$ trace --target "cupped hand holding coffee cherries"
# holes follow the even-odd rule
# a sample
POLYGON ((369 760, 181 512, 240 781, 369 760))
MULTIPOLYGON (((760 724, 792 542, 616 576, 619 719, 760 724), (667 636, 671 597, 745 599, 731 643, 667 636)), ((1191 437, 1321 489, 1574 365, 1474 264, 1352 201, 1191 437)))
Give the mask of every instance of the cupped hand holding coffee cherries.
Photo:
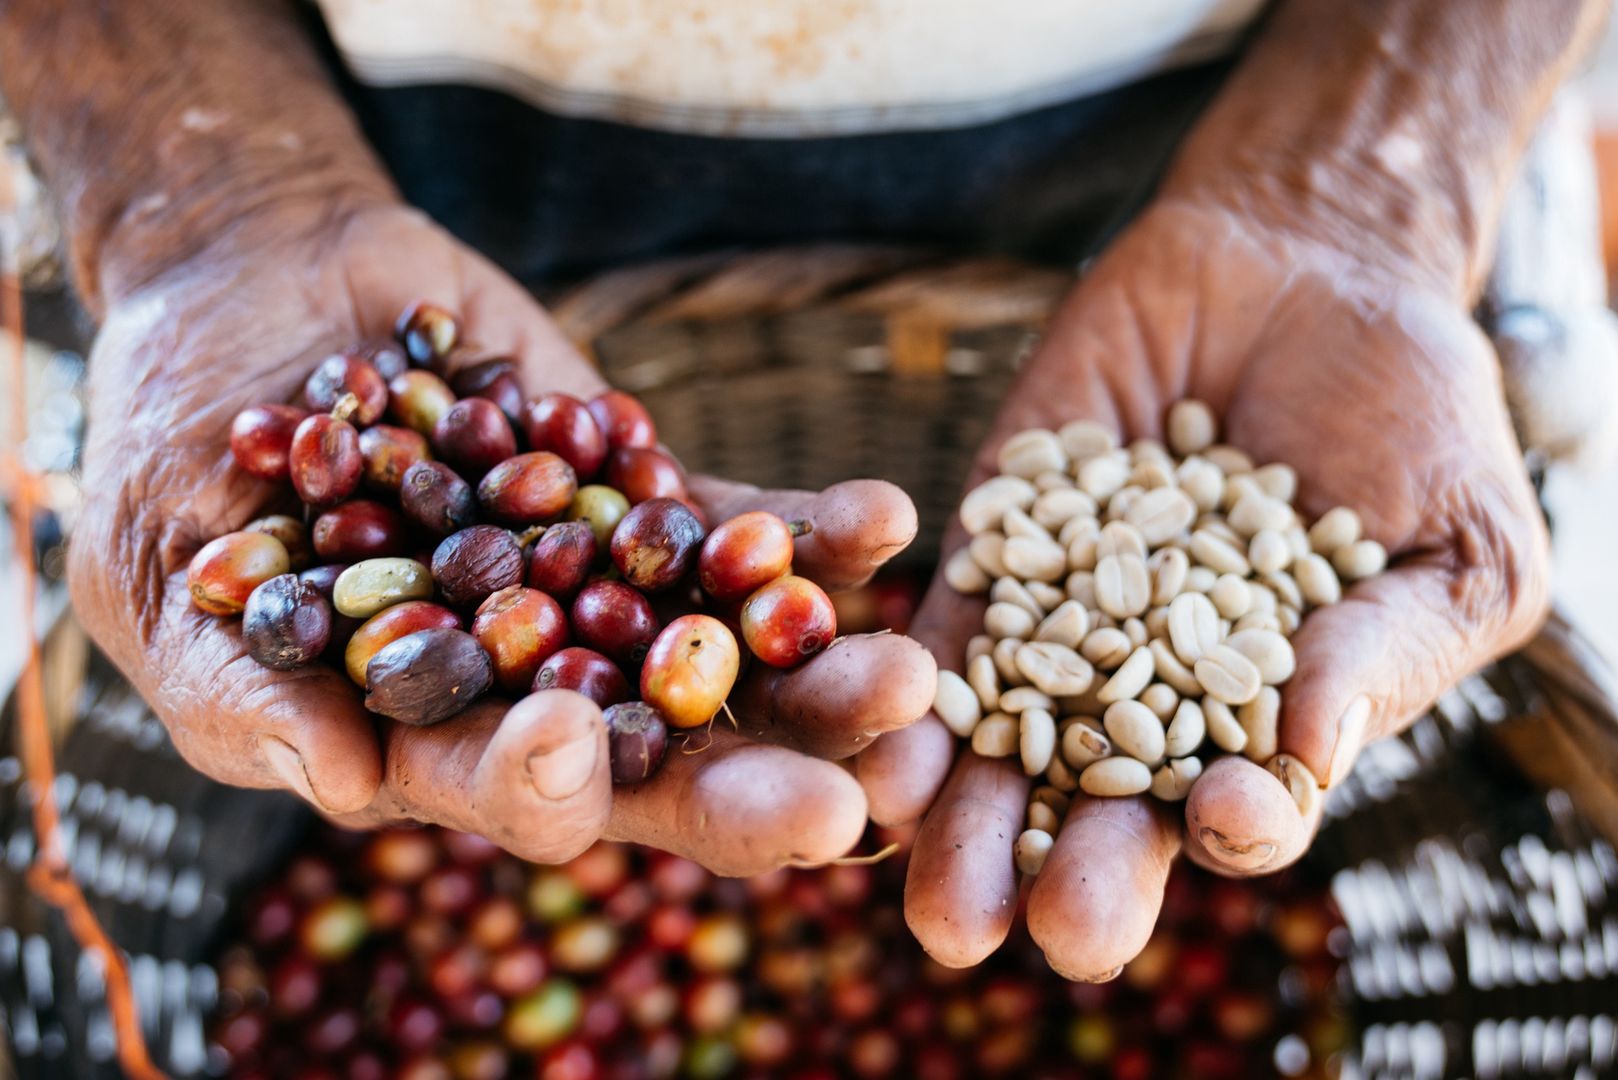
POLYGON ((642 404, 626 393, 606 390, 586 403, 559 391, 525 403, 510 359, 483 359, 443 379, 462 333, 451 312, 420 302, 400 315, 397 345, 358 346, 322 361, 303 386, 303 406, 259 405, 242 410, 232 423, 230 445, 237 466, 264 480, 289 483, 314 523, 286 514, 268 515, 207 543, 188 565, 187 584, 197 608, 223 618, 240 614, 248 655, 267 668, 290 671, 332 656, 365 691, 366 709, 403 724, 432 725, 456 716, 493 687, 513 697, 548 690, 579 691, 605 711, 612 779, 621 784, 644 783, 662 766, 669 729, 705 728, 725 707, 746 656, 777 668, 794 668, 826 649, 837 635, 834 605, 818 584, 791 573, 795 538, 813 528, 760 509, 743 513, 709 533, 675 460, 657 446, 656 426, 642 404), (653 599, 668 612, 691 609, 664 621, 653 599))
POLYGON ((915 536, 915 511, 901 491, 878 481, 851 481, 820 492, 770 492, 683 473, 634 397, 607 389, 520 288, 416 214, 383 207, 364 210, 333 240, 296 229, 156 282, 110 309, 93 366, 86 508, 75 546, 72 585, 86 626, 154 706, 182 755, 211 776, 242 786, 289 788, 348 826, 421 819, 479 833, 536 862, 565 859, 603 836, 649 843, 735 875, 828 860, 848 852, 868 820, 862 788, 836 761, 925 713, 937 670, 923 648, 900 635, 838 637, 827 591, 859 585, 915 536))

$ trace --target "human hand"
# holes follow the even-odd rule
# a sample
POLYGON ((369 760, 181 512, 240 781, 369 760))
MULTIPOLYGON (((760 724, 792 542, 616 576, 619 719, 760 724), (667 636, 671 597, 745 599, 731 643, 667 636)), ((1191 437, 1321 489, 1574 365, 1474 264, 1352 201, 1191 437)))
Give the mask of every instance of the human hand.
MULTIPOLYGON (((859 839, 866 821, 866 799, 847 771, 831 762, 923 714, 933 692, 934 662, 914 641, 893 635, 847 638, 790 673, 755 665, 731 698, 741 728, 757 741, 718 730, 704 754, 673 754, 653 781, 613 790, 600 711, 583 697, 559 690, 514 703, 488 699, 430 729, 404 726, 368 714, 346 676, 323 663, 284 673, 260 667, 247 656, 237 623, 205 616, 188 601, 185 568, 199 545, 270 510, 279 490, 233 466, 226 439, 233 415, 248 404, 293 399, 318 358, 362 339, 386 336, 398 310, 422 297, 455 312, 479 346, 517 359, 527 395, 558 389, 588 398, 605 387, 524 290, 414 211, 382 197, 339 208, 315 200, 277 205, 110 303, 92 358, 84 511, 72 543, 71 584, 80 618, 165 722, 180 754, 207 775, 240 786, 291 789, 341 823, 358 826, 419 819, 482 834, 530 860, 565 860, 602 836, 651 843, 731 874, 760 872, 786 862, 818 863, 841 855, 859 839)), ((818 492, 769 492, 693 476, 690 493, 715 522, 750 508, 768 508, 815 526, 798 541, 794 569, 832 589, 858 585, 913 538, 917 519, 908 498, 889 484, 858 480, 818 492)))
MULTIPOLYGON (((998 445, 1016 431, 1087 418, 1112 426, 1124 439, 1161 436, 1166 407, 1185 396, 1203 399, 1223 416, 1224 438, 1261 462, 1287 462, 1299 475, 1298 506, 1310 521, 1334 505, 1352 506, 1394 557, 1388 572, 1350 587, 1341 603, 1309 613, 1294 638, 1297 672, 1283 688, 1279 749, 1300 759, 1327 788, 1343 780, 1363 743, 1397 732, 1469 671, 1526 641, 1546 609, 1547 539, 1503 402, 1495 357, 1459 297, 1387 272, 1370 272, 1344 252, 1255 221, 1234 204, 1181 198, 1161 200, 1124 234, 1069 296, 1011 392, 968 484, 992 474, 998 445)), ((1197 863, 1234 877, 1271 872, 1299 858, 1318 826, 1319 798, 1303 814, 1280 782, 1253 761, 1225 756, 1208 767, 1181 808, 1144 798, 1092 799, 1076 793, 1058 838, 1027 898, 1028 929, 1055 970, 1072 979, 1108 979, 1144 945, 1154 925, 1169 867, 1182 848, 1197 863)), ((947 965, 973 965, 999 946, 1009 929, 1019 898, 1011 845, 1021 830, 1030 782, 1014 762, 960 753, 938 719, 931 716, 864 751, 856 767, 878 822, 908 821, 931 803, 912 858, 906 893, 907 920, 927 951, 947 965)), ((949 668, 961 671, 965 642, 981 628, 982 600, 957 595, 939 578, 920 609, 912 631, 949 668)), ((958 525, 945 544, 946 554, 965 539, 958 525)))

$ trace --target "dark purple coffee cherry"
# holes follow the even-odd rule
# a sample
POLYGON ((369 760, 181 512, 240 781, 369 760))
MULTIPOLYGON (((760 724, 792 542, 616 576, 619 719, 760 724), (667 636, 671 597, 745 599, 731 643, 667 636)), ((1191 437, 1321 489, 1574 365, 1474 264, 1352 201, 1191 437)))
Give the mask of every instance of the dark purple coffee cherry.
POLYGON ((445 539, 434 552, 432 559, 432 575, 447 602, 454 607, 474 607, 494 592, 522 582, 525 568, 523 552, 515 537, 505 529, 488 525, 476 525, 462 530, 445 539))
POLYGON ((477 503, 473 488, 449 466, 437 461, 421 461, 412 465, 405 471, 400 484, 400 504, 406 516, 436 535, 447 535, 467 527, 477 521, 477 503))
POLYGON ((388 644, 372 657, 366 667, 366 709, 399 722, 417 726, 434 724, 459 713, 491 687, 494 674, 490 657, 472 635, 455 629, 428 629, 409 634, 388 644))
POLYGON ((613 705, 604 711, 604 720, 609 736, 610 767, 614 783, 633 784, 645 781, 660 768, 666 753, 668 738, 667 723, 657 709, 641 700, 613 705))
POLYGON ((292 670, 316 660, 328 645, 333 625, 333 608, 316 584, 300 579, 299 575, 286 573, 262 582, 249 596, 243 612, 242 635, 250 656, 261 665, 277 670, 292 670))

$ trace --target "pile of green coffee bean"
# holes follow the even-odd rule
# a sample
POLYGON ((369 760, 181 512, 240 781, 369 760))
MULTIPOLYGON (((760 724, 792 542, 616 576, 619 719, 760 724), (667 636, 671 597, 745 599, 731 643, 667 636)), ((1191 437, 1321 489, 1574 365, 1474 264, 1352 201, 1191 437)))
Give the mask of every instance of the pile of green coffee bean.
POLYGON ((1026 830, 1017 841, 1017 863, 1024 872, 1037 874, 1073 791, 1093 796, 1151 795, 1169 801, 1185 799, 1212 753, 1242 754, 1271 770, 1305 806, 1319 788, 1306 766, 1278 749, 1280 687, 1294 674, 1295 658, 1289 639, 1310 610, 1338 602, 1345 584, 1382 572, 1388 558, 1380 543, 1362 537, 1360 518, 1351 508, 1333 508, 1307 528, 1294 508, 1297 474, 1285 464, 1256 465, 1244 451, 1218 442, 1218 423, 1206 403, 1183 399, 1167 412, 1166 442, 1141 438, 1124 447, 1108 427, 1081 419, 1054 430, 1026 429, 1007 440, 998 454, 999 474, 967 493, 958 512, 971 539, 945 562, 945 581, 962 594, 988 594, 982 632, 967 645, 964 673, 941 670, 934 712, 977 753, 989 757, 1019 757, 1025 774, 1043 780, 1031 794, 1026 830))

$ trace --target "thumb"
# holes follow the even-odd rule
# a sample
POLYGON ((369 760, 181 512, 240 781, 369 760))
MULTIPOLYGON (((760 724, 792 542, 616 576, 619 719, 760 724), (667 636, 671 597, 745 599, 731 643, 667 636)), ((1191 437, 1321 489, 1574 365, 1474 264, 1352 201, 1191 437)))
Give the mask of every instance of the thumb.
POLYGON ((1446 551, 1411 562, 1354 586, 1340 603, 1313 611, 1292 640, 1297 658, 1296 674, 1284 689, 1278 748, 1303 762, 1325 788, 1343 781, 1365 743, 1400 731, 1466 675, 1527 641, 1543 620, 1547 607, 1547 540, 1539 518, 1505 513, 1462 529, 1446 551))
POLYGON ((1513 509, 1473 519, 1487 524, 1454 530, 1452 541, 1406 559, 1400 567, 1356 584, 1340 602, 1312 610, 1293 639, 1297 671, 1283 688, 1276 758, 1256 765, 1235 757, 1214 763, 1197 783, 1187 802, 1188 852, 1197 863, 1236 877, 1275 871, 1301 856, 1318 824, 1322 801, 1316 788, 1334 787, 1347 776, 1364 744, 1397 732, 1471 671, 1525 641, 1545 612, 1545 539, 1537 516, 1513 509), (1310 775, 1291 767, 1301 762, 1310 775))
MULTIPOLYGON (((286 673, 263 667, 249 657, 238 626, 194 609, 181 572, 171 577, 165 592, 162 615, 148 646, 122 667, 165 722, 175 746, 191 765, 213 778, 238 786, 289 789, 327 814, 356 813, 372 801, 381 783, 382 763, 373 722, 348 679, 338 670, 321 661, 286 673)), ((113 644, 121 658, 129 658, 128 641, 113 644)))

